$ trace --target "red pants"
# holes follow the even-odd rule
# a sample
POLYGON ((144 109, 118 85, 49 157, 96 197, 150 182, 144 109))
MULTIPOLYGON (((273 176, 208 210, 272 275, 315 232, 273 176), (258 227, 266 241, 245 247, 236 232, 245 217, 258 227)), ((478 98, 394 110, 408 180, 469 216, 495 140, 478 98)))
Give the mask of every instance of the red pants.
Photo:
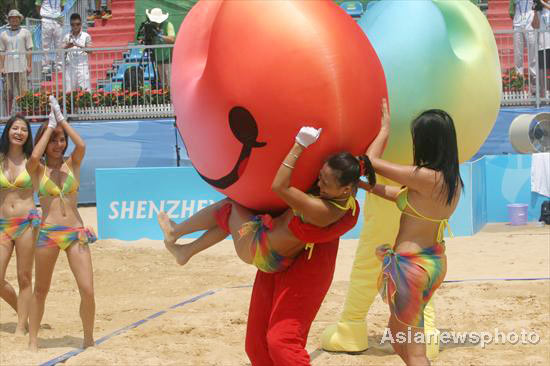
POLYGON ((332 282, 337 254, 339 238, 330 242, 315 246, 310 260, 307 259, 309 251, 304 251, 286 271, 274 273, 257 272, 252 294, 248 319, 246 339, 246 352, 253 366, 293 366, 310 365, 310 358, 305 348, 310 327, 332 282))

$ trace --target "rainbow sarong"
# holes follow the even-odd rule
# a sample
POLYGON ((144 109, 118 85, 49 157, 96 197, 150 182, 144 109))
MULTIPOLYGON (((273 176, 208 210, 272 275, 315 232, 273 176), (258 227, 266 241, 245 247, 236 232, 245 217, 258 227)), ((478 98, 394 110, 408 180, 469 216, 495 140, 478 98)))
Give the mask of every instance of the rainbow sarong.
POLYGON ((62 250, 65 250, 74 243, 85 245, 91 244, 97 240, 95 234, 87 228, 81 227, 74 227, 46 224, 42 224, 40 230, 36 246, 39 248, 47 248, 58 247, 62 250))
POLYGON ((239 234, 241 237, 252 233, 253 237, 250 249, 253 259, 252 264, 262 271, 268 273, 280 272, 285 270, 290 266, 294 259, 295 258, 286 257, 281 255, 271 248, 268 241, 267 234, 273 227, 273 220, 271 216, 267 214, 253 216, 252 220, 242 225, 239 234))
POLYGON ((424 249, 417 253, 397 253, 387 244, 382 247, 383 253, 383 266, 378 281, 378 288, 384 301, 389 303, 397 319, 408 326, 419 328, 424 328, 424 309, 434 292, 441 284, 446 274, 447 266, 444 243, 443 242, 424 249))
POLYGON ((0 218, 0 243, 14 240, 23 234, 26 229, 30 226, 33 228, 39 227, 41 218, 38 211, 35 209, 31 209, 26 217, 22 217, 10 218, 6 219, 0 218))

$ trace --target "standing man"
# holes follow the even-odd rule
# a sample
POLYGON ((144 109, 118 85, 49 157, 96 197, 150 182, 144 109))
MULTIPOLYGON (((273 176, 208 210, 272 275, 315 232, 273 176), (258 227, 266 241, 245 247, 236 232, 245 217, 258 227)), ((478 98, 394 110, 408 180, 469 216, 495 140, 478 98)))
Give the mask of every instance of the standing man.
POLYGON ((92 48, 91 36, 87 33, 82 31, 82 21, 81 16, 77 13, 73 13, 70 18, 71 31, 63 38, 63 48, 68 49, 67 56, 66 69, 64 74, 65 86, 67 92, 73 91, 79 89, 88 91, 91 90, 89 68, 88 55, 89 51, 82 50, 85 48, 92 48))
POLYGON ((528 56, 528 69, 530 81, 530 88, 532 91, 535 89, 536 65, 535 33, 532 24, 534 15, 533 6, 533 0, 510 0, 509 12, 510 16, 513 20, 513 26, 514 32, 513 36, 514 48, 514 60, 516 71, 519 75, 524 75, 523 65, 524 57, 524 46, 527 46, 528 56))
POLYGON ((20 25, 23 19, 23 15, 17 10, 13 9, 8 14, 9 29, 0 35, 0 72, 3 76, 5 81, 5 89, 8 114, 11 114, 13 104, 15 97, 25 94, 27 90, 27 76, 32 72, 32 54, 26 52, 31 51, 33 46, 32 35, 27 29, 23 29, 20 25), (4 55, 4 52, 18 52, 18 54, 4 55))
MULTIPOLYGON (((137 37, 141 44, 150 45, 174 44, 176 36, 175 29, 172 23, 168 21, 169 13, 165 13, 159 8, 154 8, 150 10, 146 8, 146 15, 150 23, 144 22, 140 27, 137 37)), ((153 62, 156 66, 158 73, 156 83, 156 87, 162 86, 163 89, 170 89, 170 77, 172 53, 172 48, 156 48, 153 52, 153 62)))
MULTIPOLYGON (((62 44, 62 21, 63 23, 62 13, 66 0, 36 0, 35 4, 38 12, 41 18, 42 44, 42 50, 47 51, 54 49, 60 49, 62 44)), ((51 63, 54 62, 54 69, 57 71, 61 71, 61 54, 56 51, 54 60, 50 60, 51 56, 50 51, 44 54, 42 61, 42 73, 47 74, 53 71, 51 67, 51 63)))

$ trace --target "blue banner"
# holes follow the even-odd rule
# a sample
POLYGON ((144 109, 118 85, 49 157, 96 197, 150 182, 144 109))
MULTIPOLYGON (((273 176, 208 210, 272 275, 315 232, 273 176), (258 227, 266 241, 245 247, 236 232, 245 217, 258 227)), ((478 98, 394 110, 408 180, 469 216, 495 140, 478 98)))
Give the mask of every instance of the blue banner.
MULTIPOLYGON (((157 216, 160 211, 165 211, 175 223, 181 222, 205 207, 225 197, 202 180, 192 167, 169 167, 162 168, 96 169, 96 178, 97 208, 99 239, 111 238, 123 240, 134 240, 145 238, 160 241, 163 237, 157 222, 157 216)), ((480 188, 469 186, 470 178, 470 166, 461 166, 461 172, 467 186, 456 211, 451 220, 454 235, 471 235, 475 232, 472 227, 472 192, 480 188)), ((365 192, 360 189, 357 198, 361 206, 361 215, 356 226, 342 237, 344 239, 357 239, 364 221, 362 213, 364 209, 365 192)), ((202 232, 187 235, 188 238, 197 238, 202 232)))
MULTIPOLYGON (((123 240, 134 240, 146 238, 160 241, 163 237, 157 222, 157 216, 160 211, 164 211, 177 223, 181 222, 205 207, 225 197, 212 188, 202 180, 193 168, 185 167, 167 167, 161 168, 96 169, 96 186, 97 210, 99 238, 104 239, 111 238, 123 240)), ((364 220, 360 216, 358 225, 344 236, 344 238, 358 238, 361 224, 364 220)), ((363 206, 365 196, 364 192, 360 192, 358 199, 363 206)), ((198 237, 202 232, 186 235, 189 239, 198 237)))
MULTIPOLYGON (((157 222, 157 216, 160 211, 166 212, 172 220, 178 223, 189 217, 203 208, 223 198, 223 196, 209 186, 201 179, 193 168, 178 168, 169 167, 163 168, 96 169, 96 188, 99 239, 114 238, 124 240, 135 240, 143 238, 158 240, 162 239, 162 233, 157 222)), ((199 237, 197 233, 188 237, 199 237)))

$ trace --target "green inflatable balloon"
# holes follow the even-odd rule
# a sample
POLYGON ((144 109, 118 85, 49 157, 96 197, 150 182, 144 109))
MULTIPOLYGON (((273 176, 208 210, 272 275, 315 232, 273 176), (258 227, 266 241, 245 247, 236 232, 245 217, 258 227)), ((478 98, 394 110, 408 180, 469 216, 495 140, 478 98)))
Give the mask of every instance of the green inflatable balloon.
POLYGON ((392 124, 390 140, 383 158, 397 163, 412 164, 412 144, 410 130, 410 122, 424 110, 436 108, 447 111, 454 120, 457 133, 460 162, 467 161, 478 151, 492 129, 500 107, 501 95, 501 72, 496 43, 492 30, 486 18, 477 7, 467 0, 408 0, 384 0, 371 3, 358 23, 369 39, 383 65, 387 83, 392 124))

